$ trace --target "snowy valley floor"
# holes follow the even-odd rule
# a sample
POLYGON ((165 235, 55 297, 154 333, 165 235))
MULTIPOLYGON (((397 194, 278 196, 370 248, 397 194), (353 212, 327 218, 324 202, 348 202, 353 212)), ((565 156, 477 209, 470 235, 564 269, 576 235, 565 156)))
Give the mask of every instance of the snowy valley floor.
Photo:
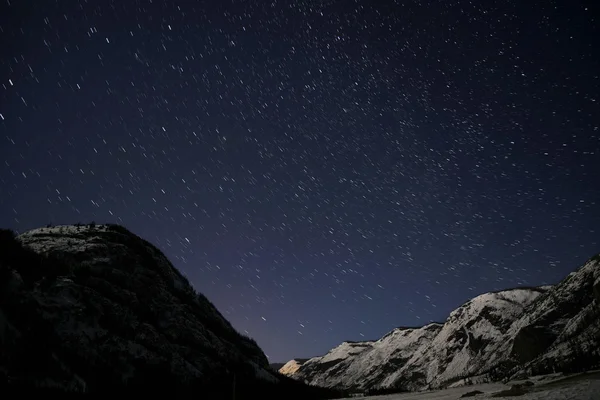
POLYGON ((600 400, 600 371, 595 371, 584 374, 568 376, 556 376, 537 377, 531 380, 535 385, 527 388, 528 393, 518 396, 511 396, 497 397, 493 395, 499 392, 510 389, 511 385, 521 383, 522 381, 511 382, 505 385, 501 383, 483 384, 453 388, 437 391, 413 393, 407 393, 379 396, 354 398, 354 400, 360 399, 377 400, 455 400, 460 399, 463 394, 475 391, 484 392, 471 397, 464 398, 473 400, 494 398, 505 399, 534 400, 600 400))

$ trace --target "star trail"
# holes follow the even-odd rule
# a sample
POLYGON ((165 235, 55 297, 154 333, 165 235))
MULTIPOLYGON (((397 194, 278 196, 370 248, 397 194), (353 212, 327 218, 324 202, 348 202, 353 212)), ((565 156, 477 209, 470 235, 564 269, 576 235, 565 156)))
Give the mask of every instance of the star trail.
POLYGON ((600 209, 600 73, 598 9, 592 2, 454 1, 56 1, 2 0, 0 7, 0 225, 20 232, 48 224, 117 222, 157 245, 239 331, 254 337, 273 362, 321 354, 342 341, 376 339, 397 326, 412 326, 445 319, 450 311, 476 294, 509 287, 555 283, 599 250, 600 209))

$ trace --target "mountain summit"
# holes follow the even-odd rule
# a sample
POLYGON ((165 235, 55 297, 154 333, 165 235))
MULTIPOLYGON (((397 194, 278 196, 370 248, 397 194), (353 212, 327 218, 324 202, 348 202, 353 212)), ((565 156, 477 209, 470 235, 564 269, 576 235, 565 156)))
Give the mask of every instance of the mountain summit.
POLYGON ((434 389, 472 382, 484 382, 551 372, 558 370, 569 371, 588 368, 600 362, 600 256, 595 256, 555 286, 518 288, 483 294, 472 299, 454 310, 443 324, 434 323, 418 328, 397 328, 376 341, 343 343, 323 356, 311 358, 295 370, 279 371, 307 383, 356 391, 396 391, 434 389))

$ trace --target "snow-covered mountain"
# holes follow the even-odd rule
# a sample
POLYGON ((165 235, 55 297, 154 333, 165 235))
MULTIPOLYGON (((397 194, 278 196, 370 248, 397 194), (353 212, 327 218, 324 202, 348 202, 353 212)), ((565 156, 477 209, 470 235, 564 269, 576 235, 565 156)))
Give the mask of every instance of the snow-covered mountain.
POLYGON ((17 237, 9 230, 0 230, 0 387, 7 384, 24 389, 38 387, 91 393, 169 393, 180 398, 231 398, 233 389, 237 391, 236 398, 246 398, 258 394, 289 398, 301 393, 310 393, 307 397, 322 398, 323 394, 280 375, 270 369, 266 356, 253 340, 238 333, 213 305, 202 295, 196 292, 184 277, 157 248, 119 225, 86 225, 49 227, 32 230, 17 237))
POLYGON ((443 324, 431 324, 417 328, 397 328, 376 341, 343 343, 323 356, 310 359, 296 371, 287 375, 311 384, 361 391, 372 389, 420 390, 447 387, 467 378, 483 381, 536 373, 550 372, 558 367, 566 370, 588 363, 594 364, 599 359, 600 331, 600 257, 595 257, 555 286, 512 289, 480 295, 454 310, 443 324), (586 362, 580 361, 585 353, 586 362))

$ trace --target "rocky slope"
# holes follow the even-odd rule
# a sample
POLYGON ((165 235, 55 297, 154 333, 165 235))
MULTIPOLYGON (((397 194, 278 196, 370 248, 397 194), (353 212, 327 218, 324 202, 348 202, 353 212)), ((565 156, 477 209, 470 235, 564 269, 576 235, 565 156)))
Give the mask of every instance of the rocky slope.
POLYGON ((432 324, 417 328, 397 328, 375 342, 345 342, 323 356, 310 359, 289 376, 308 383, 357 391, 378 389, 407 390, 433 389, 459 384, 466 380, 487 381, 531 374, 590 367, 600 359, 599 347, 600 343, 600 264, 597 256, 555 286, 513 289, 480 295, 454 310, 443 324, 432 324))
POLYGON ((559 369, 571 370, 583 365, 596 363, 600 347, 600 298, 597 293, 600 280, 600 256, 595 256, 538 299, 535 303, 526 308, 521 316, 511 326, 509 334, 512 340, 499 349, 502 353, 510 351, 510 359, 516 364, 511 370, 511 374, 526 375, 532 373, 541 373, 559 369))
MULTIPOLYGON (((289 396, 290 392, 301 393, 306 388, 272 371, 263 352, 252 339, 239 334, 205 297, 195 292, 188 282, 154 246, 119 225, 64 226, 35 229, 15 238, 10 231, 0 230, 0 383, 22 388, 40 387, 97 394, 104 392, 162 393, 166 391, 183 397, 202 394, 207 398, 231 398, 235 379, 240 398, 260 392, 289 396)), ((315 397, 323 397, 323 393, 312 392, 315 397)))

